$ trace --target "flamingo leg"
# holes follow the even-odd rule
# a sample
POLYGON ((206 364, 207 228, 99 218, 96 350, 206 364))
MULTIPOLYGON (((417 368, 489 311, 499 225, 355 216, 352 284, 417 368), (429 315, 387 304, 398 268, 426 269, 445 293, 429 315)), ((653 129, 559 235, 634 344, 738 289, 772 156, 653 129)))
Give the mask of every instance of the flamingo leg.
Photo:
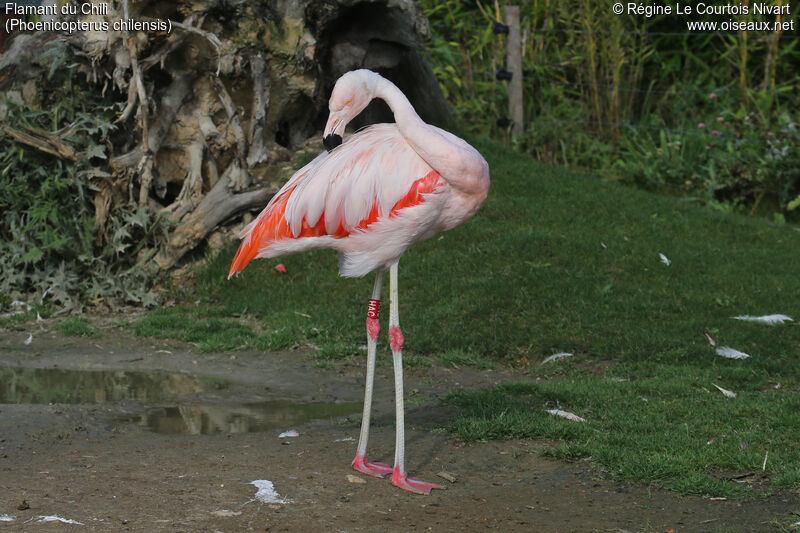
POLYGON ((383 477, 392 472, 392 468, 383 463, 375 463, 367 461, 366 455, 369 433, 376 356, 377 340, 380 330, 380 324, 378 318, 380 303, 380 297, 383 280, 384 270, 382 269, 377 272, 371 300, 368 309, 366 322, 368 354, 365 387, 365 396, 363 408, 362 422, 359 440, 355 458, 352 463, 354 470, 376 477, 383 477))
POLYGON ((432 489, 439 489, 443 487, 413 478, 409 478, 404 468, 404 401, 402 355, 402 348, 404 344, 404 338, 399 326, 398 289, 398 263, 394 262, 390 267, 390 309, 389 330, 390 346, 392 351, 395 381, 396 433, 395 454, 395 464, 392 473, 392 484, 406 490, 420 494, 430 494, 432 489))

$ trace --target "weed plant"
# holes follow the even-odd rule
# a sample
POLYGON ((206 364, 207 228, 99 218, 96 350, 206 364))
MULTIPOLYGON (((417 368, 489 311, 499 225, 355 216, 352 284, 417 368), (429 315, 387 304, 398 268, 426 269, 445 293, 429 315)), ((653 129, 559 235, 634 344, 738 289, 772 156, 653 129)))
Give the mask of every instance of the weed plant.
POLYGON ((71 60, 70 51, 61 41, 52 41, 40 59, 48 85, 42 92, 42 101, 24 103, 21 98, 7 97, 0 105, 3 123, 20 130, 27 128, 59 133, 76 151, 76 161, 62 159, 36 151, 7 137, 0 146, 0 221, 0 268, 3 274, 0 284, 0 309, 5 309, 11 301, 29 299, 31 303, 53 306, 60 310, 77 310, 87 303, 112 307, 128 303, 150 304, 154 301, 147 274, 134 267, 138 250, 160 236, 156 224, 145 211, 117 211, 112 213, 101 232, 95 232, 95 201, 102 182, 110 185, 111 177, 97 168, 95 164, 107 158, 107 146, 115 129, 114 121, 120 108, 98 90, 85 90, 84 75, 71 60))

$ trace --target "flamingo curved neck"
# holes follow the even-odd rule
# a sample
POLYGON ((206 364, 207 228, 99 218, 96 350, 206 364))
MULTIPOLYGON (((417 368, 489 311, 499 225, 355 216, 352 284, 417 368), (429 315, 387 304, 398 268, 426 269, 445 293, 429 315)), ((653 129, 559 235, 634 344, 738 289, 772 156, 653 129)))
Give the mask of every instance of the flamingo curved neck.
POLYGON ((425 124, 415 111, 409 100, 396 85, 382 77, 376 86, 375 97, 385 101, 392 111, 398 127, 407 138, 406 131, 409 127, 424 125, 425 124))
POLYGON ((375 97, 384 100, 393 112, 397 128, 412 148, 433 168, 445 176, 449 174, 447 160, 441 156, 447 153, 452 148, 452 144, 442 136, 438 129, 426 124, 419 116, 408 99, 398 87, 381 76, 375 88, 375 97))
MULTIPOLYGON (((479 196, 485 199, 489 187, 488 166, 482 156, 472 147, 461 139, 443 130, 425 123, 415 111, 410 102, 400 89, 388 80, 380 76, 375 86, 374 97, 383 99, 393 112, 397 128, 413 150, 448 182, 462 193, 479 196)), ((477 203, 477 207, 482 203, 482 199, 477 203)))

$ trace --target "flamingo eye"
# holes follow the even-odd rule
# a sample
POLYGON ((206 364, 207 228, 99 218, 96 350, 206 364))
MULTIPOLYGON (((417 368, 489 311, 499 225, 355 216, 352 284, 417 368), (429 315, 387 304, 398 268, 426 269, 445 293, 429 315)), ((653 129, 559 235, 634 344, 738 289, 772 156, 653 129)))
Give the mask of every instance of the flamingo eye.
POLYGON ((351 105, 352 105, 352 99, 348 100, 344 103, 345 107, 347 107, 351 105))

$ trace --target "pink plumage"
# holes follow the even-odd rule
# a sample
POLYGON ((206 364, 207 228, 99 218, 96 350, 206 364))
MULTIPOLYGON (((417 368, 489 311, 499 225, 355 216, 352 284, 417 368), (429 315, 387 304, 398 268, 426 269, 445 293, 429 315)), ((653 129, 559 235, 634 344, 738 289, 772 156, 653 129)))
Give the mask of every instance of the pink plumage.
POLYGON ((339 275, 357 278, 375 270, 377 274, 366 322, 368 347, 367 376, 361 433, 353 467, 360 472, 379 477, 392 473, 392 483, 411 492, 426 494, 438 486, 408 477, 404 465, 404 420, 402 374, 402 350, 405 340, 399 325, 397 277, 399 259, 410 246, 468 220, 485 201, 489 188, 489 168, 483 157, 468 143, 444 130, 424 123, 399 89, 386 79, 366 69, 346 73, 337 81, 329 102, 330 113, 323 137, 327 150, 295 173, 258 216, 240 232, 241 244, 232 262, 228 278, 241 272, 252 259, 275 257, 308 250, 325 248, 339 251, 339 275), (388 269, 390 273, 389 339, 394 361, 397 424, 394 468, 366 460, 377 338, 381 329, 378 320, 383 273, 388 269), (373 98, 382 98, 393 111, 396 123, 373 125, 341 141, 347 124, 361 112, 373 98))
POLYGON ((340 274, 346 277, 359 277, 398 260, 411 245, 459 223, 464 217, 462 205, 449 203, 452 186, 414 151, 394 124, 377 124, 352 136, 330 153, 323 153, 293 175, 259 215, 239 233, 242 242, 229 272, 229 277, 239 272, 254 258, 269 258, 313 249, 328 248, 341 252, 340 274))

